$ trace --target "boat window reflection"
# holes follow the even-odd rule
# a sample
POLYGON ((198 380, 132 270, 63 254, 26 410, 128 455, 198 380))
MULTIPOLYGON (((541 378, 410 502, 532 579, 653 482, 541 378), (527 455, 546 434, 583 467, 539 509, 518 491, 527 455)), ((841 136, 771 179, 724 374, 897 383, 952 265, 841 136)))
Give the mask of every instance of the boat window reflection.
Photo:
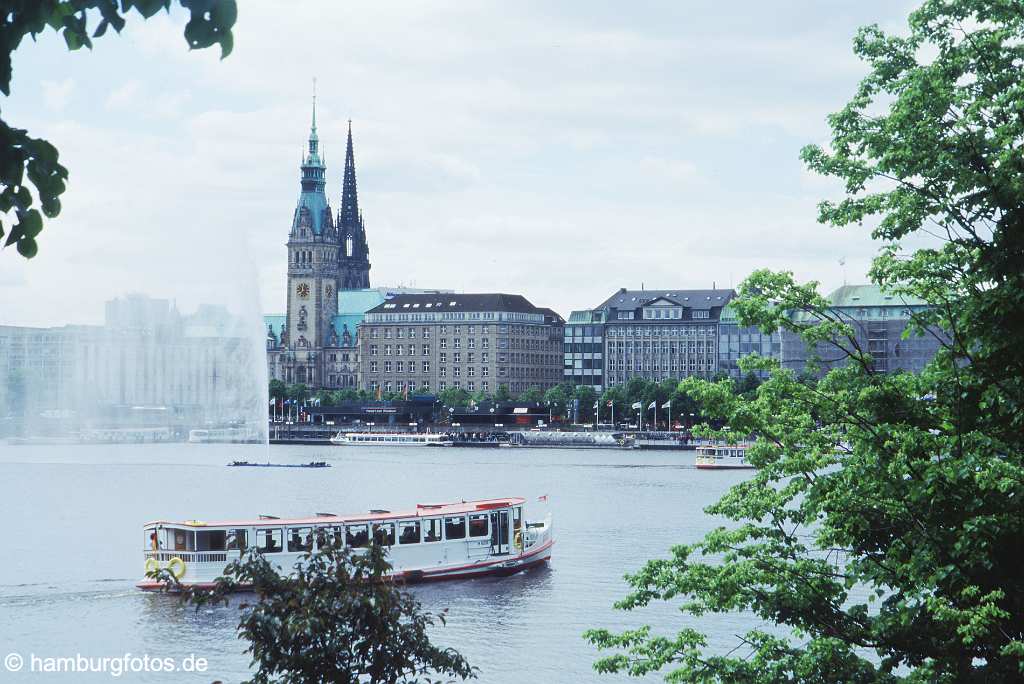
POLYGON ((227 532, 227 544, 226 548, 229 550, 245 551, 247 547, 247 531, 243 529, 234 529, 227 532))
POLYGON ((281 529, 262 529, 257 531, 256 536, 258 549, 264 553, 275 553, 282 551, 282 541, 283 537, 281 529))
POLYGON ((293 528, 289 529, 288 546, 288 552, 306 552, 312 550, 313 542, 313 532, 311 527, 304 527, 300 528, 293 528))
POLYGON ((469 537, 485 537, 489 535, 488 520, 488 516, 485 514, 475 514, 469 516, 469 537))
POLYGON ((423 542, 440 542, 442 539, 442 518, 432 518, 424 520, 424 527, 423 542))
POLYGON ((369 540, 368 527, 366 524, 359 524, 357 525, 350 525, 346 526, 346 542, 349 547, 356 548, 362 548, 366 546, 369 540))
POLYGON ((420 525, 419 521, 399 522, 399 544, 412 544, 420 542, 420 525))
POLYGON ((395 526, 391 523, 376 523, 373 525, 374 533, 374 542, 381 545, 392 546, 395 542, 395 526))
POLYGON ((464 516, 459 516, 455 517, 445 517, 445 537, 449 540, 463 539, 466 535, 466 520, 464 516))

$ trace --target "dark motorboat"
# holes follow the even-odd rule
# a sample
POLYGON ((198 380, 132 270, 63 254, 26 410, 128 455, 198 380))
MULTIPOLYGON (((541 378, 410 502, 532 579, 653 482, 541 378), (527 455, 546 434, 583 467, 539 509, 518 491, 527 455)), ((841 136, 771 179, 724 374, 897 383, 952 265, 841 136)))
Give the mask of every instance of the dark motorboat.
POLYGON ((324 461, 312 461, 308 463, 294 464, 257 463, 246 461, 233 461, 227 465, 230 467, 270 467, 293 468, 322 468, 331 467, 331 464, 324 461))

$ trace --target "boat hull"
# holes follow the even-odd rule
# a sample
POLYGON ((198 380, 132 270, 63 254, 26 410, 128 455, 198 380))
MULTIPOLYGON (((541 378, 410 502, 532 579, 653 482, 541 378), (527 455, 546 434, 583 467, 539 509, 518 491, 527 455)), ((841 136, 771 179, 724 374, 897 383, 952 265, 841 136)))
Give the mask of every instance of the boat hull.
MULTIPOLYGON (((390 578, 400 582, 413 584, 466 579, 491 576, 509 576, 548 563, 551 559, 555 539, 550 539, 518 555, 509 557, 493 557, 473 563, 454 566, 406 570, 393 574, 390 578)), ((136 587, 145 591, 160 591, 169 588, 163 583, 147 579, 137 582, 136 587)), ((182 581, 181 588, 210 589, 215 586, 215 582, 194 582, 182 581)), ((240 589, 247 589, 243 584, 240 589)))
POLYGON ((718 464, 714 465, 706 464, 698 464, 694 466, 698 469, 709 470, 757 470, 756 466, 750 465, 734 465, 718 464))

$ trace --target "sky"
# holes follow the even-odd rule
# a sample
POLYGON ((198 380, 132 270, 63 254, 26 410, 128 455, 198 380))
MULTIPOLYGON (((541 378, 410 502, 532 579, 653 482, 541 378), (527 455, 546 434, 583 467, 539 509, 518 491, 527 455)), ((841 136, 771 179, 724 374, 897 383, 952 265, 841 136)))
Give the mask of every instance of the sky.
POLYGON ((299 159, 309 133, 312 80, 317 79, 318 129, 328 168, 327 194, 334 210, 339 208, 347 121, 352 120, 359 191, 370 246, 371 284, 519 293, 560 313, 595 306, 618 288, 676 289, 736 286, 757 267, 793 271, 800 280, 819 280, 826 292, 846 282, 863 282, 876 247, 863 227, 837 229, 816 223, 816 202, 842 196, 839 184, 808 172, 797 157, 803 144, 828 142, 827 115, 845 105, 866 68, 851 52, 856 28, 872 22, 901 33, 914 3, 901 0, 781 0, 773 3, 678 0, 667 2, 367 2, 243 0, 240 4, 233 54, 221 61, 218 48, 189 52, 181 32, 187 15, 180 7, 145 21, 133 13, 121 35, 109 32, 89 51, 70 52, 52 31, 15 51, 12 95, 0 101, 5 121, 54 142, 71 174, 61 213, 39 236, 39 256, 27 262, 12 249, 0 250, 0 324, 53 325, 102 322, 103 301, 134 291, 175 300, 184 311, 204 302, 269 313, 283 311, 286 293, 286 241, 299 189, 299 159))

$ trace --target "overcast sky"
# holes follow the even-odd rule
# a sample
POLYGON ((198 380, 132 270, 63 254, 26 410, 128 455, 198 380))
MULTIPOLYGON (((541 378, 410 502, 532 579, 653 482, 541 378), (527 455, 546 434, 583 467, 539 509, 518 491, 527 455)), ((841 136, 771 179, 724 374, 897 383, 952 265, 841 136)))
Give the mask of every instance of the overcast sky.
POLYGON ((181 10, 143 22, 134 14, 120 37, 110 32, 89 51, 69 53, 54 33, 16 50, 12 96, 0 102, 5 121, 54 142, 71 174, 62 214, 41 233, 39 256, 27 262, 10 249, 0 252, 0 324, 99 323, 104 300, 131 291, 173 298, 186 310, 205 300, 277 313, 284 307, 287 234, 299 188, 299 160, 309 131, 311 80, 318 78, 319 136, 327 152, 329 200, 336 211, 340 201, 346 120, 353 120, 359 188, 371 252, 371 284, 446 288, 469 292, 514 292, 564 313, 598 304, 618 287, 683 288, 735 286, 754 268, 786 269, 829 288, 862 280, 874 249, 865 230, 829 228, 816 224, 816 201, 838 195, 838 186, 805 172, 797 156, 802 144, 827 141, 826 115, 846 103, 866 68, 852 55, 851 39, 858 26, 873 22, 900 32, 914 3, 890 0, 738 2, 679 0, 668 2, 275 2, 241 1, 233 54, 220 62, 217 49, 189 53, 181 33, 185 15, 181 10))

